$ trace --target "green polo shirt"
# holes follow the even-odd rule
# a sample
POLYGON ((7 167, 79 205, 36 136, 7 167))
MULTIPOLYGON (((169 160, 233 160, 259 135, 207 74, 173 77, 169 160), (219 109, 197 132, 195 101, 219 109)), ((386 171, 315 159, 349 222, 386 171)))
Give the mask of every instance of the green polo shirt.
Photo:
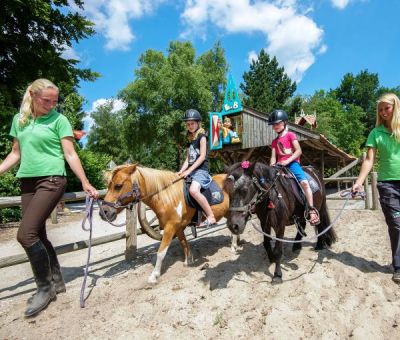
POLYGON ((23 127, 20 127, 18 122, 19 114, 15 115, 12 124, 10 132, 11 136, 18 139, 21 157, 19 169, 16 176, 20 178, 56 175, 66 176, 66 172, 64 157, 61 143, 61 139, 65 137, 72 137, 73 133, 68 118, 52 109, 48 114, 35 119, 31 119, 29 123, 23 127))
POLYGON ((378 180, 381 181, 396 180, 400 180, 400 143, 396 141, 389 131, 382 125, 381 125, 374 128, 370 133, 365 146, 375 148, 379 153, 379 157, 378 180))

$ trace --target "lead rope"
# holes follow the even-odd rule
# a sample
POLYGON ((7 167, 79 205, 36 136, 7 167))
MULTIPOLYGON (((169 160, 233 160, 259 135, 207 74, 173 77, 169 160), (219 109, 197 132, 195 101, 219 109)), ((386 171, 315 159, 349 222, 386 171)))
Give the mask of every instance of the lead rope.
MULTIPOLYGON (((88 269, 90 261, 91 250, 92 242, 92 234, 93 226, 92 228, 93 218, 93 212, 94 204, 97 203, 102 212, 102 207, 99 200, 89 196, 90 195, 86 195, 85 204, 85 213, 84 217, 82 221, 82 229, 85 231, 89 231, 88 248, 87 260, 84 271, 84 277, 81 288, 80 297, 80 307, 83 308, 85 307, 85 290, 88 273, 88 269), (89 224, 89 227, 86 227, 86 220, 89 224)), ((119 224, 115 224, 108 220, 107 222, 116 227, 121 227, 127 224, 126 222, 119 224)))
POLYGON ((306 239, 298 240, 291 240, 279 238, 271 235, 265 232, 257 227, 252 220, 251 223, 254 229, 266 236, 276 241, 280 241, 286 243, 300 243, 314 240, 321 236, 331 229, 334 226, 341 215, 350 198, 354 198, 358 196, 363 198, 363 200, 365 196, 365 192, 358 192, 352 193, 349 189, 341 192, 340 195, 342 197, 347 197, 343 206, 338 213, 331 224, 318 234, 312 237, 306 239))

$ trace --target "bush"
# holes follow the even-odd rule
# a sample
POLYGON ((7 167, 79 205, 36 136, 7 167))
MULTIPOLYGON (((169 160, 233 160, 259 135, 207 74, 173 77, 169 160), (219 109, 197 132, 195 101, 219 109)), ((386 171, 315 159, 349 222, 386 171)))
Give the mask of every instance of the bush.
MULTIPOLYGON (((14 169, 0 176, 0 197, 16 196, 20 196, 20 183, 19 179, 15 177, 16 169, 14 169)), ((2 224, 14 221, 18 221, 21 216, 21 211, 20 207, 14 207, 10 208, 4 208, 0 209, 0 223, 2 224)))

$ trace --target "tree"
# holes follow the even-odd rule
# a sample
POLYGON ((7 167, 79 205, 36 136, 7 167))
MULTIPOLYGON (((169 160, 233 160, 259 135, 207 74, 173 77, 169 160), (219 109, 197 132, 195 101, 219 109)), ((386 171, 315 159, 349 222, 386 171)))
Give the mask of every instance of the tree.
POLYGON ((330 93, 326 93, 321 89, 303 103, 303 108, 305 112, 317 112, 318 131, 323 134, 334 144, 350 154, 357 155, 361 153, 360 149, 365 141, 365 126, 363 122, 365 113, 359 106, 351 104, 344 106, 330 93))
POLYGON ((148 50, 139 58, 139 66, 135 73, 135 80, 120 92, 120 97, 127 105, 123 119, 124 146, 132 159, 139 161, 143 164, 158 168, 176 169, 181 160, 182 152, 176 151, 186 149, 184 138, 184 128, 181 120, 184 112, 189 108, 195 108, 203 115, 203 125, 207 130, 208 114, 217 104, 222 102, 223 94, 222 90, 225 84, 225 74, 227 67, 223 50, 218 42, 212 50, 208 51, 196 58, 194 48, 190 42, 180 42, 174 41, 169 44, 166 55, 159 51, 153 50, 148 50))
POLYGON ((257 60, 253 60, 250 66, 250 70, 244 73, 243 78, 244 82, 240 86, 244 94, 244 104, 252 108, 265 112, 270 112, 276 109, 283 107, 287 99, 291 97, 295 91, 297 86, 286 74, 283 67, 279 67, 276 57, 271 58, 262 48, 257 60))
POLYGON ((123 136, 122 132, 124 123, 122 119, 123 117, 120 112, 113 112, 113 102, 111 100, 105 104, 98 107, 95 111, 91 113, 91 117, 94 121, 94 125, 91 130, 88 136, 88 142, 86 147, 90 151, 112 156, 115 162, 121 163, 127 159, 126 149, 123 142, 123 136))
POLYGON ((19 106, 23 91, 29 83, 38 78, 45 77, 55 82, 66 94, 74 90, 80 79, 87 80, 93 80, 99 75, 90 70, 76 68, 78 60, 66 59, 61 56, 65 49, 71 46, 73 41, 77 42, 93 34, 93 24, 77 12, 72 12, 69 6, 70 2, 82 9, 84 3, 80 0, 3 0, 1 5, 0 20, 1 29, 0 34, 0 90, 6 98, 6 104, 15 108, 19 106))
POLYGON ((356 105, 362 108, 367 113, 371 108, 375 106, 375 101, 376 93, 379 87, 379 81, 378 74, 370 73, 365 69, 355 76, 351 73, 345 74, 338 88, 333 91, 340 102, 344 105, 356 105))

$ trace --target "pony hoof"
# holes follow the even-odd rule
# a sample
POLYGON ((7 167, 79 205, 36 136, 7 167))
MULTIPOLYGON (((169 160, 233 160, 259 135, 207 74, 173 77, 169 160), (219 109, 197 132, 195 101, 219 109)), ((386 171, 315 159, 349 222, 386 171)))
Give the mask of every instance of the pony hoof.
POLYGON ((317 251, 327 249, 327 246, 323 244, 317 244, 314 249, 317 251))
POLYGON ((150 275, 148 279, 148 283, 152 284, 156 284, 158 281, 156 276, 152 275, 150 275))
POLYGON ((292 248, 293 253, 294 252, 299 251, 302 249, 302 245, 300 244, 294 244, 292 248))
POLYGON ((278 276, 274 276, 272 279, 272 283, 273 285, 276 284, 282 284, 283 282, 282 278, 278 276))

